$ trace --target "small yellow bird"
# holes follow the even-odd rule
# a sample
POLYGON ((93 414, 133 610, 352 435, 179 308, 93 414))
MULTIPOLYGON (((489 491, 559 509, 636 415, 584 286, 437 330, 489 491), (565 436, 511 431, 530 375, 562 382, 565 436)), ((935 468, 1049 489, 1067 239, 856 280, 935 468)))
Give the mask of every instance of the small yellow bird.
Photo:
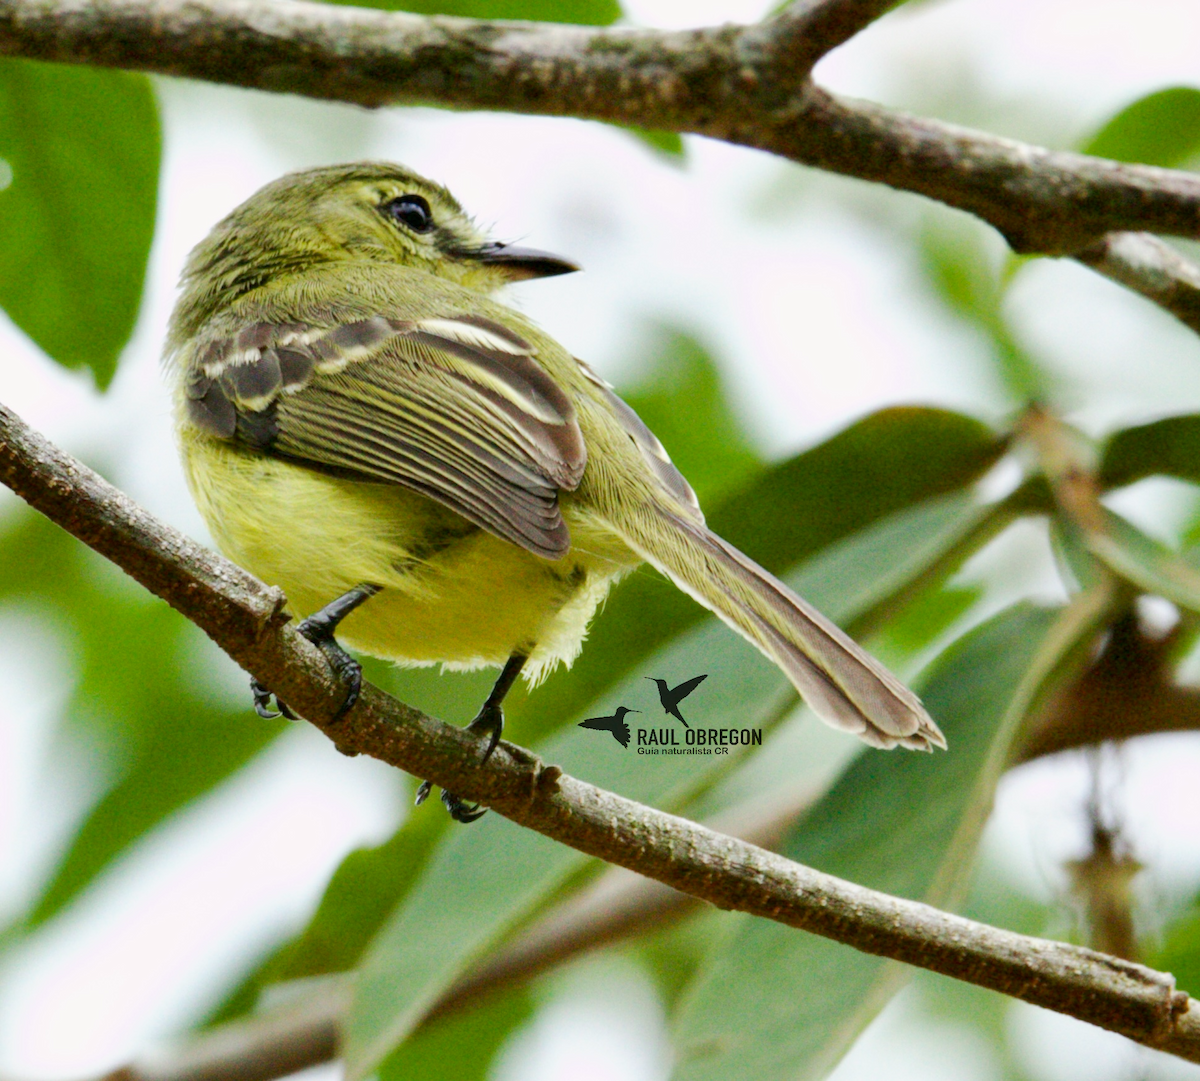
MULTIPOLYGON (((944 738, 910 690, 795 593, 707 529, 695 495, 654 435, 603 379, 517 312, 489 296, 502 285, 577 270, 558 257, 487 240, 446 189, 394 164, 367 162, 292 173, 263 188, 216 226, 188 257, 165 351, 174 385, 178 431, 189 486, 216 542, 231 559, 285 592, 306 636, 320 646, 349 687, 344 713, 357 699, 362 673, 333 635, 362 652, 403 663, 463 669, 500 665, 502 674, 470 729, 487 734, 485 761, 501 735, 503 697, 520 673, 531 682, 577 656, 592 614, 615 582, 646 560, 776 662, 819 717, 877 747, 944 748, 944 738)), ((483 810, 443 792, 453 817, 468 822, 483 810)), ((256 709, 266 712, 271 692, 254 683, 256 709)))

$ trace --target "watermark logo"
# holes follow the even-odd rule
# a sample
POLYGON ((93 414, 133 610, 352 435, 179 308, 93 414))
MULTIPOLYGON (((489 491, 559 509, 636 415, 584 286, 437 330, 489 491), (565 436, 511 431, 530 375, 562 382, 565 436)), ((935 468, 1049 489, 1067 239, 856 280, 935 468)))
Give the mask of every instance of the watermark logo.
POLYGON ((762 728, 701 728, 690 725, 680 711, 680 703, 697 689, 708 675, 702 674, 670 687, 665 679, 645 677, 657 685, 660 704, 665 714, 674 718, 684 726, 682 733, 676 726, 657 728, 636 727, 636 742, 626 717, 630 714, 644 712, 622 705, 611 715, 589 718, 579 723, 579 727, 608 733, 626 750, 634 741, 639 755, 714 755, 729 754, 729 747, 762 745, 762 728))

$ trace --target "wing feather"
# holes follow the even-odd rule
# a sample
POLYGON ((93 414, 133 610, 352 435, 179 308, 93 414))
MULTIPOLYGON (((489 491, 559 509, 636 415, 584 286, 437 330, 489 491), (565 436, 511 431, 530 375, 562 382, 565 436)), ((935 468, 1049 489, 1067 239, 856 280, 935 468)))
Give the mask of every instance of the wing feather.
POLYGON ((586 452, 571 399, 536 360, 534 347, 507 328, 479 316, 450 316, 416 321, 359 315, 331 325, 255 322, 200 346, 186 397, 190 420, 211 434, 310 466, 369 481, 398 484, 428 495, 485 529, 548 559, 565 554, 571 539, 558 507, 558 491, 575 489, 586 465, 586 452))

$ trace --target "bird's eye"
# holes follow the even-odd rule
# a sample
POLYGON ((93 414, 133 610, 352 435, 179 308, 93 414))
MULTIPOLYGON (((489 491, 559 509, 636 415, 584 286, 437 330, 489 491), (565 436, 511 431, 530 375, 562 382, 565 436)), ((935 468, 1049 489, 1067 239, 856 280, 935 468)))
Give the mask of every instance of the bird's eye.
POLYGON ((417 194, 405 194, 387 203, 385 209, 394 219, 416 233, 427 233, 435 227, 431 207, 425 198, 417 194))

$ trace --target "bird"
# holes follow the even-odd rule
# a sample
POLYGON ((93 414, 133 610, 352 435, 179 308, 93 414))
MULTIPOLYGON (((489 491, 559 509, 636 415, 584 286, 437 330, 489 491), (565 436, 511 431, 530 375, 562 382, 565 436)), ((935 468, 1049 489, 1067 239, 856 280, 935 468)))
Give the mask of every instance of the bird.
MULTIPOLYGON (((301 633, 320 648, 347 689, 339 720, 358 699, 362 669, 343 646, 401 663, 465 670, 499 665, 501 675, 468 730, 480 737, 485 762, 502 735, 504 697, 520 675, 532 685, 577 656, 593 613, 616 581, 648 562, 774 661, 820 718, 878 747, 944 748, 945 739, 916 696, 848 636, 751 559, 709 530, 694 492, 648 427, 594 370, 494 293, 508 284, 576 271, 570 260, 488 238, 446 188, 400 165, 372 160, 288 173, 262 188, 217 224, 186 260, 164 350, 185 477, 214 542, 226 556, 285 594, 301 633)), ((486 810, 443 791, 441 799, 455 819, 468 822, 486 810)), ((271 691, 252 679, 255 709, 270 714, 271 691)))
POLYGON ((613 715, 586 719, 577 726, 590 729, 610 732, 617 741, 624 747, 628 747, 630 742, 630 729, 623 719, 628 713, 640 712, 620 705, 613 715))
POLYGON ((694 690, 707 678, 707 674, 703 674, 678 684, 674 689, 669 688, 665 680, 651 677, 643 677, 657 684, 661 704, 665 712, 680 720, 686 727, 690 727, 679 711, 678 704, 694 690))

